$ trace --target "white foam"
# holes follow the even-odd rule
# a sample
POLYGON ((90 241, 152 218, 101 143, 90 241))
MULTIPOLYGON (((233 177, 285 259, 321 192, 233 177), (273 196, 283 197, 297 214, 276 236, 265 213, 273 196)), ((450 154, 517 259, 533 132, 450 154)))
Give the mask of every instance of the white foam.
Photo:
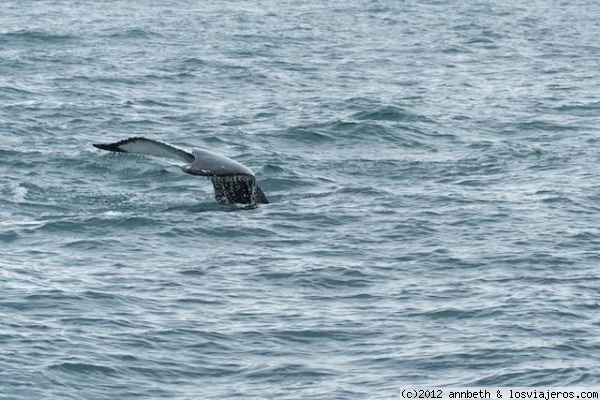
POLYGON ((118 211, 108 211, 102 214, 105 216, 108 217, 115 217, 123 215, 123 213, 118 211))
POLYGON ((23 187, 18 184, 13 184, 11 188, 13 201, 18 202, 23 202, 28 192, 27 188, 23 187))

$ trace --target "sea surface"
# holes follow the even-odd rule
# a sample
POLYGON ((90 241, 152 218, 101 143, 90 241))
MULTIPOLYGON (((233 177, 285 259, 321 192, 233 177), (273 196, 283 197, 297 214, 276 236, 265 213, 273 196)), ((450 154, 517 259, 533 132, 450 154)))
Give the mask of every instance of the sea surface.
POLYGON ((396 399, 402 388, 418 386, 524 386, 529 387, 600 386, 600 2, 594 0, 418 0, 392 1, 188 0, 42 1, 6 0, 0 13, 0 399, 396 399), (187 148, 201 147, 231 157, 252 169, 271 203, 250 209, 215 203, 210 181, 182 173, 176 160, 104 152, 91 146, 141 135, 187 148))

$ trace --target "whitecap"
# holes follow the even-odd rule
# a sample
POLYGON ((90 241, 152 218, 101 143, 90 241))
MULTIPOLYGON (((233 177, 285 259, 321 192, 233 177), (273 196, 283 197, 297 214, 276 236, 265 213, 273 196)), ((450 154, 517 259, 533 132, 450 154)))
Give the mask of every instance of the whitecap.
POLYGON ((24 187, 18 184, 12 184, 11 187, 12 197, 13 201, 18 202, 23 202, 28 192, 27 188, 24 187))

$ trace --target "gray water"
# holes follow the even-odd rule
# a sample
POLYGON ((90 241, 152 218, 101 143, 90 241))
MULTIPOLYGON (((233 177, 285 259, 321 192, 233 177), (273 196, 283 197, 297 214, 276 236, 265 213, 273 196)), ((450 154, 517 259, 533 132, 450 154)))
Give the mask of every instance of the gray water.
POLYGON ((0 29, 0 399, 61 399, 398 398, 400 389, 409 386, 600 386, 599 161, 600 3, 593 1, 364 1, 299 2, 285 1, 11 1, 2 3, 0 29), (233 158, 252 168, 271 203, 247 210, 215 203, 210 181, 182 173, 176 160, 104 153, 90 144, 118 140, 140 135, 188 148, 201 147, 233 158))

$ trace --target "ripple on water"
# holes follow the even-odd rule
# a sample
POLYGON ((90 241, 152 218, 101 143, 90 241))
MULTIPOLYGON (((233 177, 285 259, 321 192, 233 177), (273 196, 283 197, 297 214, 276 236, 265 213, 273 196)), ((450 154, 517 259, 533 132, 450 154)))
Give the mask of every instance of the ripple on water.
POLYGON ((474 2, 409 1, 381 4, 310 2, 281 3, 183 2, 144 2, 143 6, 124 0, 110 4, 87 2, 85 12, 74 2, 6 2, 0 14, 0 171, 0 309, 0 379, 3 395, 10 399, 119 398, 395 398, 401 386, 598 386, 597 329, 599 245, 597 171, 598 6, 596 2, 474 2), (143 135, 188 147, 206 147, 238 159, 253 170, 271 203, 250 209, 216 204, 210 182, 181 173, 178 161, 139 156, 99 154, 90 144, 143 135))

